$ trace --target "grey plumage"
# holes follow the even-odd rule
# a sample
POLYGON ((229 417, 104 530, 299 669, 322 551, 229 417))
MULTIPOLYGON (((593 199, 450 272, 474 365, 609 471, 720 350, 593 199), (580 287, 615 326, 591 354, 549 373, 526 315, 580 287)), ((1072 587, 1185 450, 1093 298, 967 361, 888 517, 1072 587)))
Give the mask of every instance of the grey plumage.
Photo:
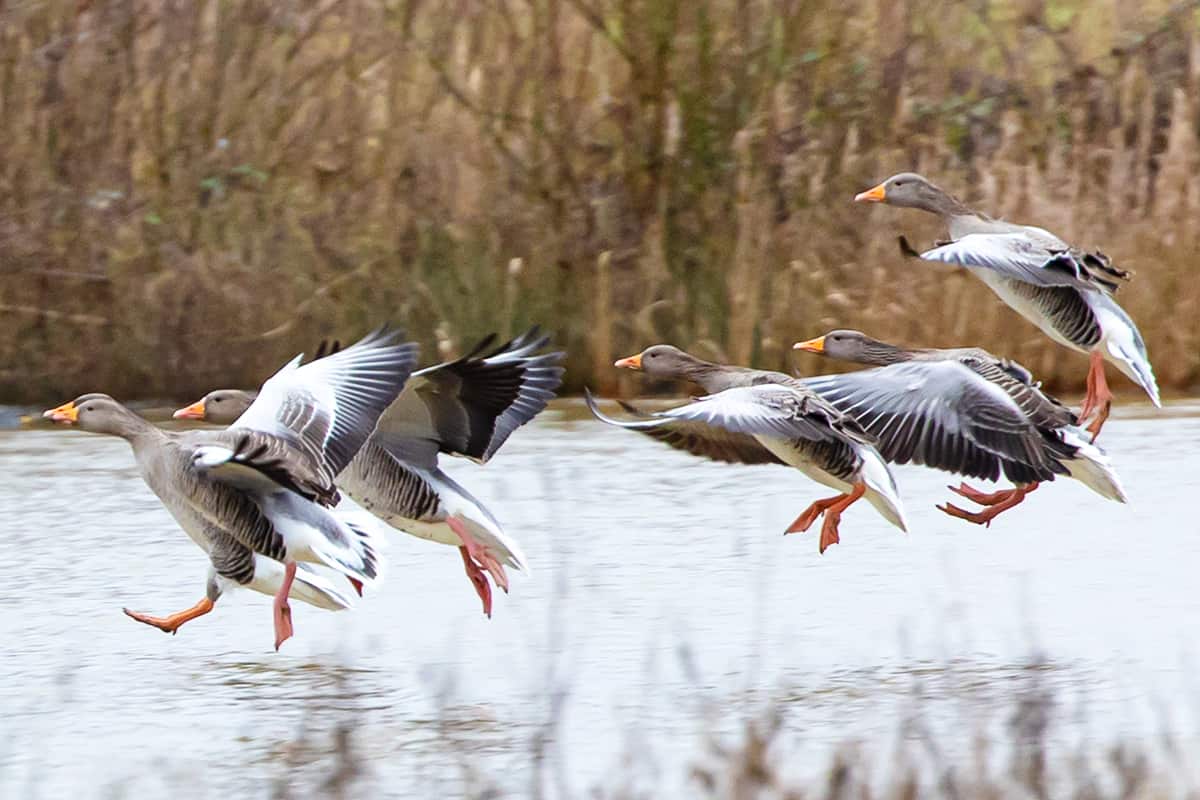
MULTIPOLYGON (((813 505, 805 514, 825 513, 820 509, 834 507, 822 528, 821 550, 837 540, 837 521, 845 507, 863 495, 890 522, 905 530, 902 506, 891 473, 860 424, 798 380, 781 373, 710 363, 668 345, 655 345, 634 356, 617 361, 615 365, 640 370, 653 377, 683 379, 699 385, 710 394, 665 411, 645 415, 628 404, 621 404, 636 418, 623 421, 601 413, 589 392, 585 398, 593 416, 605 423, 633 430, 695 455, 726 462, 750 464, 777 463, 795 467, 817 481, 842 493, 839 497, 813 505)), ((806 530, 816 516, 801 516, 790 530, 806 530)))
POLYGON ((57 421, 73 423, 88 431, 120 436, 131 444, 143 478, 189 535, 209 555, 212 572, 206 586, 206 603, 164 619, 128 612, 134 618, 173 633, 181 623, 210 611, 224 580, 276 594, 276 648, 292 633, 286 600, 289 594, 327 608, 347 607, 350 599, 325 578, 295 562, 322 564, 349 577, 357 589, 379 577, 380 564, 371 531, 322 506, 337 501, 333 477, 371 433, 380 414, 401 389, 415 361, 414 346, 399 343, 397 335, 379 331, 316 366, 298 367, 299 358, 277 372, 231 428, 176 433, 159 430, 106 395, 88 394, 46 413, 57 421))
POLYGON ((326 504, 336 503, 335 476, 345 468, 375 428, 381 414, 396 400, 416 363, 417 346, 400 342, 400 333, 380 328, 344 350, 301 366, 299 356, 266 382, 246 411, 233 422, 231 430, 256 431, 290 446, 283 449, 267 440, 246 443, 246 447, 297 476, 302 486, 317 489, 317 499, 326 504))
POLYGON ((1004 469, 1027 480, 1047 479, 1066 470, 1045 450, 1042 435, 1003 391, 981 380, 972 380, 971 370, 956 362, 923 362, 898 364, 852 373, 806 378, 802 382, 845 413, 854 416, 874 439, 881 454, 891 463, 915 463, 970 476, 995 480, 1004 469))
POLYGON ((804 383, 853 416, 873 435, 884 458, 900 463, 915 463, 959 474, 995 480, 1002 474, 1018 485, 1050 480, 1064 474, 1076 477, 1108 498, 1123 499, 1123 494, 1103 452, 1085 443, 1074 413, 1041 390, 1029 370, 1018 363, 998 357, 981 348, 904 348, 874 339, 855 330, 834 330, 819 338, 796 344, 795 348, 877 368, 859 372, 802 379, 804 383))
MULTIPOLYGON (((515 430, 542 412, 562 381, 561 352, 539 353, 550 341, 536 327, 510 341, 496 345, 496 335, 487 336, 462 357, 413 372, 401 393, 382 415, 372 435, 335 479, 338 486, 380 519, 412 535, 455 546, 465 545, 450 524, 461 525, 488 555, 472 550, 472 557, 495 559, 489 570, 503 586, 506 580, 497 565, 528 569, 519 545, 504 533, 494 515, 438 467, 439 453, 462 456, 482 464, 491 458, 515 430)), ((232 422, 254 401, 255 393, 236 390, 216 390, 192 406, 177 412, 177 416, 201 417, 213 422, 232 422)), ((305 369, 337 356, 340 345, 323 342, 305 369)), ((491 605, 482 588, 477 584, 487 610, 491 605)))
POLYGON ((585 389, 585 400, 588 408, 597 419, 608 424, 638 431, 673 448, 698 456, 726 463, 757 464, 784 464, 784 462, 750 435, 731 431, 705 423, 680 419, 667 422, 642 411, 630 403, 619 401, 621 407, 634 419, 622 420, 605 415, 598 407, 590 390, 585 389))
MULTIPOLYGON (((1133 321, 1111 296, 1131 274, 1113 264, 1109 257, 1098 251, 1074 247, 1044 228, 998 220, 971 209, 922 176, 912 173, 900 173, 854 198, 860 202, 876 202, 924 210, 942 217, 952 240, 920 254, 921 259, 961 265, 989 286, 1003 301, 1055 341, 1092 356, 1088 394, 1084 404, 1088 413, 1101 404, 1102 408, 1089 429, 1095 436, 1107 415, 1111 397, 1104 379, 1101 360, 1108 360, 1142 388, 1157 406, 1161 400, 1143 339, 1133 321)), ((903 239, 900 249, 907 254, 911 249, 903 239)))
POLYGON ((381 442, 420 439, 436 442, 440 452, 461 456, 483 463, 490 459, 516 429, 534 418, 555 395, 563 373, 561 352, 538 353, 550 340, 535 327, 513 340, 494 347, 495 335, 487 336, 463 357, 415 372, 405 391, 381 419, 376 436, 381 442))

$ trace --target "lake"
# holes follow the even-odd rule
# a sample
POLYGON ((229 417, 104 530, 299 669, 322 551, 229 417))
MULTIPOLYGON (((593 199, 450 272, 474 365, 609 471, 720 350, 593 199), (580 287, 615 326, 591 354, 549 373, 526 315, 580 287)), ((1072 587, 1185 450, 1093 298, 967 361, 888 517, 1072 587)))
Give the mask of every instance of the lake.
POLYGON ((564 401, 515 436, 487 467, 448 459, 447 470, 489 506, 527 551, 533 574, 512 576, 510 595, 497 592, 492 620, 485 619, 455 550, 396 533, 390 539, 388 579, 355 610, 335 614, 293 602, 296 636, 274 653, 269 597, 246 591, 228 593, 211 613, 169 636, 124 617, 122 606, 159 615, 183 609, 202 597, 207 561, 142 483, 127 444, 114 438, 43 428, 0 432, 0 504, 5 522, 0 608, 0 796, 215 797, 323 796, 323 781, 350 762, 365 774, 353 796, 425 798, 498 788, 514 795, 585 796, 590 787, 658 786, 660 796, 686 796, 687 769, 705 754, 709 736, 736 733, 742 720, 774 705, 786 713, 781 735, 791 771, 819 770, 842 741, 887 742, 915 712, 936 730, 1002 723, 1017 691, 1033 679, 1056 697, 1056 735, 1073 741, 1146 739, 1168 729, 1188 746, 1200 745, 1200 680, 1194 668, 1200 603, 1200 405, 1119 408, 1100 439, 1117 464, 1131 504, 1112 504, 1067 479, 1046 485, 987 529, 949 518, 934 508, 957 478, 916 467, 897 468, 911 530, 903 535, 861 502, 843 516, 840 544, 818 556, 816 533, 780 535, 807 503, 830 494, 793 469, 712 464, 590 419, 577 401, 564 401))

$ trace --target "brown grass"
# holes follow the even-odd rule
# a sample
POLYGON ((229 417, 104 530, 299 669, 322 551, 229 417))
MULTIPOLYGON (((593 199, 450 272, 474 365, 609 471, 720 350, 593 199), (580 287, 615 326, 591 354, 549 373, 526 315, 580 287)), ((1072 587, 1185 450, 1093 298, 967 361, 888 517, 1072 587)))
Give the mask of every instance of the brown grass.
POLYGON ((709 355, 772 367, 787 365, 790 343, 839 325, 917 344, 981 343, 1024 362, 1060 389, 1079 387, 1084 360, 1052 344, 971 280, 897 257, 897 232, 926 244, 940 233, 916 212, 856 207, 848 198, 898 169, 919 169, 991 213, 1040 224, 1110 255, 1139 274, 1120 299, 1141 325, 1163 385, 1185 389, 1200 380, 1200 284, 1193 277, 1200 239, 1200 20, 1196 0, 1000 0, 991 3, 897 0, 354 0, 12 0, 0 1, 0 400, 53 400, 92 388, 124 395, 190 396, 219 384, 256 384, 281 360, 328 334, 345 339, 387 317, 405 323, 433 358, 483 333, 542 322, 569 348, 569 387, 618 388, 608 362, 654 341, 672 341, 709 355))

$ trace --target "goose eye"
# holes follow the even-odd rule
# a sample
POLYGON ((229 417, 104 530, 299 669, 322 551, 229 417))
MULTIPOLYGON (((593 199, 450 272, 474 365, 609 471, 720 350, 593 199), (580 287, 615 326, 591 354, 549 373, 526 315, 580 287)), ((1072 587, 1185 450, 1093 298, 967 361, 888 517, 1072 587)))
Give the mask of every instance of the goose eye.
POLYGON ((223 398, 217 397, 216 398, 212 398, 212 402, 217 403, 221 402, 223 398))

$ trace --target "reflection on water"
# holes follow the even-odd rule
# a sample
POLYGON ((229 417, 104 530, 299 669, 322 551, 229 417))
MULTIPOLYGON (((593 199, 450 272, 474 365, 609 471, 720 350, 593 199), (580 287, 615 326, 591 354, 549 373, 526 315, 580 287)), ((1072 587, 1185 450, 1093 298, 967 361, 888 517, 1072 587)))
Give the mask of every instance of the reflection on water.
POLYGON ((898 469, 913 532, 901 535, 864 506, 845 515, 841 544, 819 557, 814 537, 779 535, 800 509, 826 491, 781 467, 735 468, 701 462, 627 432, 601 427, 570 404, 516 436, 488 468, 451 461, 448 469, 494 510, 529 553, 534 573, 512 578, 512 594, 497 596, 493 621, 484 620, 454 550, 398 535, 391 537, 389 579, 355 611, 335 614, 294 603, 297 636, 274 654, 269 599, 247 591, 224 596, 213 613, 169 637, 124 618, 122 605, 159 614, 191 605, 203 593, 206 561, 143 485, 124 442, 68 430, 0 432, 0 506, 5 512, 0 664, 0 795, 53 797, 102 786, 123 794, 155 796, 183 784, 201 798, 292 785, 308 796, 346 770, 366 771, 369 784, 401 797, 430 797, 493 784, 525 794, 543 758, 549 783, 581 791, 633 766, 671 784, 711 736, 771 702, 786 709, 785 734, 804 738, 795 766, 816 765, 838 741, 890 736, 916 705, 929 725, 955 731, 967 719, 1003 713, 1031 679, 1063 701, 1062 736, 1143 736, 1165 726, 1195 736, 1200 692, 1188 664, 1199 610, 1200 539, 1191 500, 1200 490, 1200 423, 1194 408, 1174 407, 1162 416, 1137 411, 1112 420, 1103 435, 1133 502, 1128 506, 1106 503, 1075 482, 1056 481, 985 530, 949 519, 932 507, 945 499, 946 476, 916 468, 898 469))

